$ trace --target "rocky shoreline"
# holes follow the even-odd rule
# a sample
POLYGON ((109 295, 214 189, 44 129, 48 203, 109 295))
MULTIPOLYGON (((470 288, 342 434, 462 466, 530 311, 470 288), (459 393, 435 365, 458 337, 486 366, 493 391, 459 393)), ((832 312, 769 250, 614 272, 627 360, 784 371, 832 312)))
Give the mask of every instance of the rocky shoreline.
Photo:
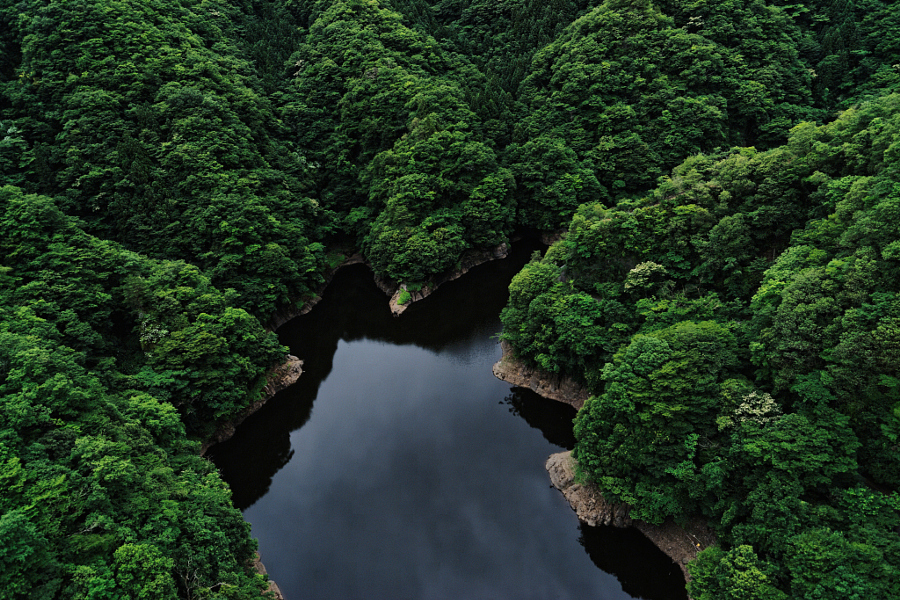
POLYGON ((622 528, 632 526, 633 522, 630 516, 630 506, 626 504, 618 504, 609 502, 593 487, 580 484, 575 481, 575 463, 570 451, 550 455, 545 464, 550 477, 551 485, 561 492, 578 516, 579 520, 593 527, 604 525, 622 528))
POLYGON ((506 258, 509 253, 509 246, 505 242, 495 247, 485 250, 470 250, 464 253, 459 262, 459 267, 436 277, 430 282, 417 291, 411 291, 407 289, 407 285, 387 279, 376 278, 375 282, 382 291, 391 296, 389 304, 393 316, 399 316, 413 303, 427 297, 436 291, 440 285, 459 278, 467 273, 476 266, 492 261, 506 258), (404 291, 408 292, 410 296, 409 300, 403 304, 399 304, 399 298, 404 291))
MULTIPOLYGON (((377 286, 390 297, 389 304, 393 316, 399 316, 414 302, 424 299, 436 291, 440 285, 461 277, 477 266, 491 261, 506 258, 509 253, 509 244, 503 243, 495 247, 484 250, 470 250, 465 252, 459 262, 458 268, 437 276, 417 291, 410 291, 405 284, 385 278, 374 277, 377 286), (410 294, 410 299, 403 304, 398 303, 400 296, 405 290, 410 294)), ((267 330, 274 331, 294 318, 308 313, 322 298, 322 294, 340 269, 349 265, 362 264, 370 266, 360 252, 354 252, 324 274, 324 281, 311 296, 298 299, 295 304, 277 311, 267 326, 267 330)))
POLYGON ((691 581, 686 565, 696 557, 699 552, 709 546, 717 544, 715 536, 701 519, 692 519, 683 528, 670 519, 659 525, 630 519, 630 505, 613 503, 606 501, 594 486, 577 483, 575 475, 575 464, 570 452, 562 452, 550 456, 545 464, 552 485, 562 493, 580 520, 591 526, 606 525, 617 527, 634 527, 642 533, 676 563, 682 571, 686 582, 691 581))
POLYGON ((303 361, 292 355, 287 355, 284 362, 269 370, 266 374, 267 384, 263 387, 259 399, 248 406, 234 417, 220 426, 213 435, 201 445, 200 455, 204 456, 209 449, 216 444, 230 439, 234 434, 237 428, 244 420, 257 411, 270 399, 280 391, 295 383, 301 375, 303 361))
MULTIPOLYGON (((680 526, 670 519, 658 526, 639 520, 632 520, 630 516, 630 505, 608 502, 594 486, 577 483, 575 475, 575 464, 570 451, 551 455, 545 464, 552 485, 562 493, 580 520, 590 526, 634 527, 642 533, 676 563, 682 571, 686 582, 691 580, 686 566, 703 549, 717 543, 716 537, 700 518, 691 519, 685 527, 680 526)), ((517 386, 530 389, 543 397, 571 405, 580 410, 590 395, 582 385, 569 378, 544 372, 527 366, 516 358, 508 342, 501 342, 502 358, 492 367, 495 377, 517 386)))
MULTIPOLYGON (((269 370, 266 374, 266 383, 261 392, 261 397, 243 410, 236 416, 219 427, 214 434, 201 445, 200 455, 204 456, 209 449, 216 444, 230 439, 235 433, 238 426, 248 417, 259 410, 270 399, 280 391, 288 387, 297 381, 302 373, 302 367, 303 361, 292 355, 287 355, 284 362, 269 370)), ((267 577, 267 573, 261 559, 260 555, 257 551, 251 567, 254 571, 267 577)), ((275 600, 285 600, 277 584, 269 579, 267 591, 272 593, 275 600)))
POLYGON ((502 357, 493 367, 493 373, 497 378, 519 387, 531 389, 539 395, 546 398, 569 404, 579 410, 589 398, 589 393, 582 385, 570 378, 544 372, 527 366, 515 357, 511 347, 507 342, 501 341, 502 357))
POLYGON ((252 567, 255 572, 267 577, 268 585, 266 592, 272 593, 274 600, 284 600, 284 597, 278 585, 272 580, 268 578, 266 568, 262 562, 259 552, 256 552, 254 561, 252 567))
POLYGON ((327 287, 331 282, 336 273, 344 267, 356 264, 367 264, 361 253, 356 252, 351 254, 341 261, 335 266, 325 272, 323 281, 313 294, 305 299, 301 298, 290 306, 277 311, 267 326, 267 330, 274 331, 294 318, 308 313, 322 299, 322 295, 327 287))

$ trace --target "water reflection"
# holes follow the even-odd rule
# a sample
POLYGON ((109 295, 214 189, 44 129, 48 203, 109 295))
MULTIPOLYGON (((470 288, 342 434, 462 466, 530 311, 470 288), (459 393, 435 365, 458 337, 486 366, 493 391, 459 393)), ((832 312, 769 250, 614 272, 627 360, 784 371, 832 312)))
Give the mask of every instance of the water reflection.
POLYGON ((636 529, 622 529, 605 526, 593 527, 580 523, 581 535, 579 541, 593 562, 599 569, 614 574, 621 584, 624 591, 637 598, 651 598, 655 600, 687 600, 683 575, 680 569, 674 562, 655 546, 647 548, 648 540, 636 529), (639 565, 643 568, 634 568, 639 565))
MULTIPOLYGON (((282 326, 278 331, 280 341, 304 361, 303 374, 297 383, 274 397, 257 413, 245 421, 232 441, 214 447, 209 454, 232 487, 234 505, 243 511, 268 492, 272 477, 291 459, 289 433, 306 425, 321 384, 331 374, 333 360, 340 341, 350 342, 367 339, 384 341, 396 345, 413 345, 442 353, 451 361, 466 360, 471 354, 471 340, 495 336, 501 328, 497 317, 507 302, 509 282, 541 245, 525 241, 517 244, 507 259, 483 265, 469 272, 464 278, 444 284, 436 294, 409 307, 400 319, 392 316, 384 293, 373 283, 371 271, 364 265, 353 265, 338 272, 313 311, 282 326)), ((543 403, 530 390, 520 390, 516 394, 532 394, 532 411, 566 410, 553 403, 543 403)))
MULTIPOLYGON (((630 598, 618 580, 631 581, 613 568, 593 566, 594 554, 582 548, 611 543, 579 532, 577 520, 558 492, 550 488, 543 464, 548 454, 571 447, 572 409, 494 379, 489 366, 500 357, 496 335, 509 281, 533 249, 520 247, 515 257, 479 268, 412 307, 399 320, 390 316, 385 297, 362 266, 341 271, 321 302, 310 314, 281 328, 280 339, 305 361, 302 379, 245 422, 231 441, 213 449, 213 458, 234 491, 234 500, 252 524, 269 572, 289 598, 630 598)), ((631 566, 645 571, 643 557, 631 566)), ((645 540, 644 550, 657 550, 645 540)))
POLYGON ((513 387, 503 401, 509 406, 509 412, 524 419, 531 427, 540 431, 548 442, 555 445, 568 450, 574 449, 575 441, 573 430, 573 421, 577 412, 572 406, 558 402, 548 401, 529 389, 513 387))

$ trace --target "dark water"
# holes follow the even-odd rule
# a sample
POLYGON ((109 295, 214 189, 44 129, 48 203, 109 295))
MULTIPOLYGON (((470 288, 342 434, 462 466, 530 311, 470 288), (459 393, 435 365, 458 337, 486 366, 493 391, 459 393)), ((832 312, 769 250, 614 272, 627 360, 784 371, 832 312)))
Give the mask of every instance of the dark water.
POLYGON ((231 441, 216 448, 212 457, 233 489, 233 499, 252 526, 268 571, 288 599, 450 599, 685 598, 683 579, 677 567, 637 531, 581 526, 560 493, 551 488, 543 464, 549 454, 571 447, 574 410, 494 379, 490 370, 500 353, 495 337, 509 281, 534 248, 519 248, 511 258, 481 266, 394 319, 389 313, 386 296, 373 285, 370 272, 362 265, 341 270, 315 310, 279 329, 280 340, 305 362, 302 379, 245 422, 231 441))

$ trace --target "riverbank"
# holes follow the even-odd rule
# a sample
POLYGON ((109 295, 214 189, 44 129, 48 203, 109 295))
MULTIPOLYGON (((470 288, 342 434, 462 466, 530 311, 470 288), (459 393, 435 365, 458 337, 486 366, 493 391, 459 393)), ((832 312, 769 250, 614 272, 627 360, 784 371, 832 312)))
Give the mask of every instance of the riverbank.
POLYGON ((503 243, 495 247, 484 250, 471 250, 464 252, 457 268, 435 277, 420 289, 416 290, 410 290, 407 285, 387 279, 376 278, 375 281, 379 288, 391 297, 389 303, 391 311, 394 316, 399 316, 412 304, 427 297, 435 292, 443 284, 458 279, 467 273, 473 268, 491 261, 503 259, 509 255, 509 244, 503 243), (409 297, 401 304, 400 299, 405 293, 409 297))
POLYGON ((711 545, 717 545, 716 537, 700 518, 692 519, 683 528, 669 518, 662 525, 656 525, 639 520, 632 520, 629 515, 630 505, 607 502, 594 486, 577 483, 575 477, 575 464, 570 451, 551 455, 545 464, 552 485, 562 493, 581 521, 591 526, 606 525, 617 527, 633 527, 642 533, 677 564, 682 571, 686 582, 691 581, 686 565, 696 557, 699 552, 711 545))
MULTIPOLYGON (((410 290, 406 284, 384 278, 374 277, 375 284, 389 297, 389 306, 394 316, 399 316, 413 303, 431 295, 443 284, 461 277, 477 266, 495 260, 503 259, 508 256, 510 249, 508 244, 503 243, 495 247, 481 250, 472 249, 464 252, 457 268, 437 276, 417 290, 410 290), (401 305, 400 299, 405 291, 409 296, 401 305)), ((314 292, 296 300, 294 304, 276 311, 266 328, 270 331, 275 331, 290 320, 310 312, 322 298, 323 293, 339 270, 347 266, 358 264, 364 264, 372 268, 360 252, 347 253, 345 258, 324 273, 324 280, 314 292)))
POLYGON ((297 381, 302 373, 303 361, 292 355, 287 355, 284 362, 269 370, 266 374, 266 384, 261 391, 260 398, 248 406, 234 417, 218 427, 215 433, 201 445, 200 455, 204 456, 209 449, 216 444, 223 442, 231 438, 239 425, 251 415, 256 412, 278 392, 288 387, 297 381))
POLYGON ((271 593, 274 600, 284 600, 284 597, 277 583, 268 578, 267 570, 262 562, 259 552, 256 552, 254 561, 252 567, 254 571, 266 577, 268 581, 268 587, 266 592, 271 593))
MULTIPOLYGON (((580 520, 590 526, 635 527, 677 564, 683 573, 686 582, 691 580, 686 566, 703 549, 717 543, 715 536, 700 518, 693 519, 683 528, 670 519, 659 526, 630 518, 630 506, 608 502, 594 486, 578 483, 575 479, 575 464, 570 451, 551 455, 545 464, 552 485, 562 493, 580 520)), ((574 380, 529 367, 517 359, 509 343, 501 342, 502 357, 493 367, 493 373, 497 378, 517 386, 530 389, 542 397, 571 405, 580 410, 590 395, 588 391, 574 380)))
POLYGON ((507 342, 501 341, 501 348, 502 355, 500 360, 494 364, 492 371, 497 378, 516 386, 530 389, 542 397, 569 404, 577 409, 581 408, 589 397, 589 393, 582 385, 570 378, 544 372, 538 369, 529 367, 515 357, 511 347, 507 342))
POLYGON ((324 280, 313 293, 298 299, 292 305, 276 311, 266 328, 270 331, 275 331, 289 321, 297 317, 308 313, 321 301, 322 295, 338 271, 344 267, 356 264, 367 264, 361 253, 353 252, 348 254, 334 266, 324 273, 324 280))
MULTIPOLYGON (((239 425, 251 415, 256 412, 280 391, 288 387, 297 381, 302 373, 303 361, 292 355, 287 355, 284 362, 269 370, 266 375, 266 384, 262 389, 260 399, 248 406, 236 416, 219 427, 214 434, 201 445, 200 455, 204 456, 212 446, 230 439, 235 433, 239 425)), ((274 600, 285 600, 277 584, 273 580, 268 580, 267 592, 271 592, 274 600)), ((256 552, 252 568, 258 573, 267 577, 267 572, 261 560, 260 553, 256 552)))

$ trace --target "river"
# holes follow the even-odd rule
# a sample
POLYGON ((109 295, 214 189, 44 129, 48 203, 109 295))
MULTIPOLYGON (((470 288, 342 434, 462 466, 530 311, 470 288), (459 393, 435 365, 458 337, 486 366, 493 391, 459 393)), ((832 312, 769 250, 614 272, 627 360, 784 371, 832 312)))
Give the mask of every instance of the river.
POLYGON ((417 599, 612 599, 641 597, 657 600, 686 598, 681 571, 637 531, 582 526, 559 492, 551 488, 543 464, 549 454, 571 447, 573 409, 494 379, 490 366, 499 359, 499 312, 505 304, 508 283, 535 248, 521 242, 507 259, 480 266, 409 308, 400 318, 391 317, 386 296, 376 288, 366 267, 359 265, 341 270, 313 311, 278 330, 281 342, 304 361, 304 372, 297 384, 280 393, 241 426, 232 440, 214 447, 210 455, 233 490, 233 501, 251 524, 269 574, 279 585, 288 600, 417 599))

